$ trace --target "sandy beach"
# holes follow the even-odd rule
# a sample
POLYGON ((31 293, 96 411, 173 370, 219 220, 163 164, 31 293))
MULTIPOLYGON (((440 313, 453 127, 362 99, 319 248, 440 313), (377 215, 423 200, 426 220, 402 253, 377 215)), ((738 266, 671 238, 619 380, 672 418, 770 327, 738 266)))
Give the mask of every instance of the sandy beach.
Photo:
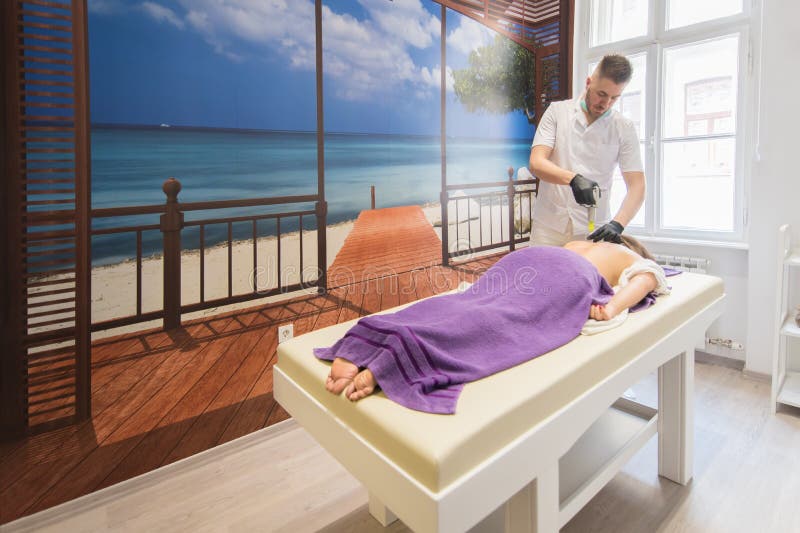
MULTIPOLYGON (((281 261, 279 270, 277 262, 277 238, 273 236, 257 239, 257 266, 253 269, 253 246, 251 240, 235 242, 232 247, 232 282, 234 295, 252 292, 254 286, 261 292, 277 287, 278 272, 281 272, 281 286, 317 279, 317 244, 316 231, 303 231, 303 269, 300 265, 300 232, 287 233, 280 237, 281 261)), ((127 261, 92 269, 92 322, 98 322, 131 315, 136 312, 136 261, 127 261)), ((453 203, 449 212, 451 249, 470 243, 474 246, 500 240, 502 226, 505 238, 508 238, 508 225, 500 222, 507 219, 507 209, 500 205, 480 206, 473 200, 464 199, 453 203), (479 213, 485 220, 492 219, 492 223, 480 225, 479 213), (457 227, 453 222, 457 214, 461 222, 457 227)), ((228 264, 228 248, 226 243, 205 249, 204 289, 206 301, 227 296, 228 264)), ((161 256, 152 256, 142 260, 142 312, 156 311, 162 307, 163 291, 163 262, 161 256)), ((200 250, 185 250, 182 254, 181 296, 183 304, 200 302, 200 250)), ((355 220, 327 226, 327 268, 331 265, 353 227, 355 220)), ((208 309, 184 315, 184 320, 202 317, 240 308, 252 307, 271 301, 285 299, 286 295, 276 296, 208 309)), ((438 202, 421 206, 425 215, 441 240, 441 210, 438 202)), ((160 320, 94 333, 95 338, 132 331, 160 326, 160 320)), ((316 289, 308 289, 307 293, 314 293, 316 289)))

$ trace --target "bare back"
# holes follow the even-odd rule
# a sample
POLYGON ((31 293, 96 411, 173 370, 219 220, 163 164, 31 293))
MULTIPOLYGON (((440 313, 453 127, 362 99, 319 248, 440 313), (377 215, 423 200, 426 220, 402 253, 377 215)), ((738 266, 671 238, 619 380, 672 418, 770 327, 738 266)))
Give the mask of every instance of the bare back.
POLYGON ((622 272, 642 257, 631 250, 622 245, 606 242, 594 242, 585 240, 583 241, 571 241, 565 244, 564 247, 584 257, 596 267, 600 273, 612 287, 616 285, 622 272))

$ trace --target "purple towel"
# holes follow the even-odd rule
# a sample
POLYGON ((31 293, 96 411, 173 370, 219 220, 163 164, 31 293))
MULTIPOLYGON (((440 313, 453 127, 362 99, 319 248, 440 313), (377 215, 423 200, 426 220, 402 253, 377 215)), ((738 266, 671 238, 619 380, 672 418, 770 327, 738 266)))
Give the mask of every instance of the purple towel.
POLYGON ((445 295, 421 301, 395 313, 369 316, 362 319, 331 347, 313 349, 316 357, 326 360, 342 357, 371 370, 388 398, 408 408, 432 413, 453 414, 464 383, 476 380, 529 360, 557 348, 578 336, 587 318, 591 304, 606 304, 614 292, 592 264, 571 250, 555 247, 529 247, 505 255, 465 292, 445 295))

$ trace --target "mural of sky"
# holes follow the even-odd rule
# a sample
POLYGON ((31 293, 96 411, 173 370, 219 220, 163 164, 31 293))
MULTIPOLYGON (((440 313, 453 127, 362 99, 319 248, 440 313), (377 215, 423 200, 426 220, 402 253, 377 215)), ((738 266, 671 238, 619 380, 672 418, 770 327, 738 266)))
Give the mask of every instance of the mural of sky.
MULTIPOLYGON (((169 125, 265 130, 312 131, 316 128, 314 0, 89 0, 91 122, 100 124, 169 125)), ((324 0, 323 7, 325 130, 333 132, 439 135, 440 114, 440 5, 428 0, 324 0)), ((493 40, 493 33, 472 20, 448 10, 447 29, 448 90, 447 95, 448 136, 461 137, 530 139, 533 130, 520 112, 503 116, 466 112, 453 96, 451 69, 465 67, 470 51, 493 40)))

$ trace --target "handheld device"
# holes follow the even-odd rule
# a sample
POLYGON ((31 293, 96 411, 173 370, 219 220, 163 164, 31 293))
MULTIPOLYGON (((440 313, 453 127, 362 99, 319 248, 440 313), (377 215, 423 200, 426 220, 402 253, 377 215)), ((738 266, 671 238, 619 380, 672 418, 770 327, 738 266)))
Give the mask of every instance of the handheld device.
POLYGON ((594 204, 586 207, 588 207, 588 232, 591 233, 595 230, 596 206, 598 201, 600 197, 600 189, 596 185, 593 189, 594 204))

